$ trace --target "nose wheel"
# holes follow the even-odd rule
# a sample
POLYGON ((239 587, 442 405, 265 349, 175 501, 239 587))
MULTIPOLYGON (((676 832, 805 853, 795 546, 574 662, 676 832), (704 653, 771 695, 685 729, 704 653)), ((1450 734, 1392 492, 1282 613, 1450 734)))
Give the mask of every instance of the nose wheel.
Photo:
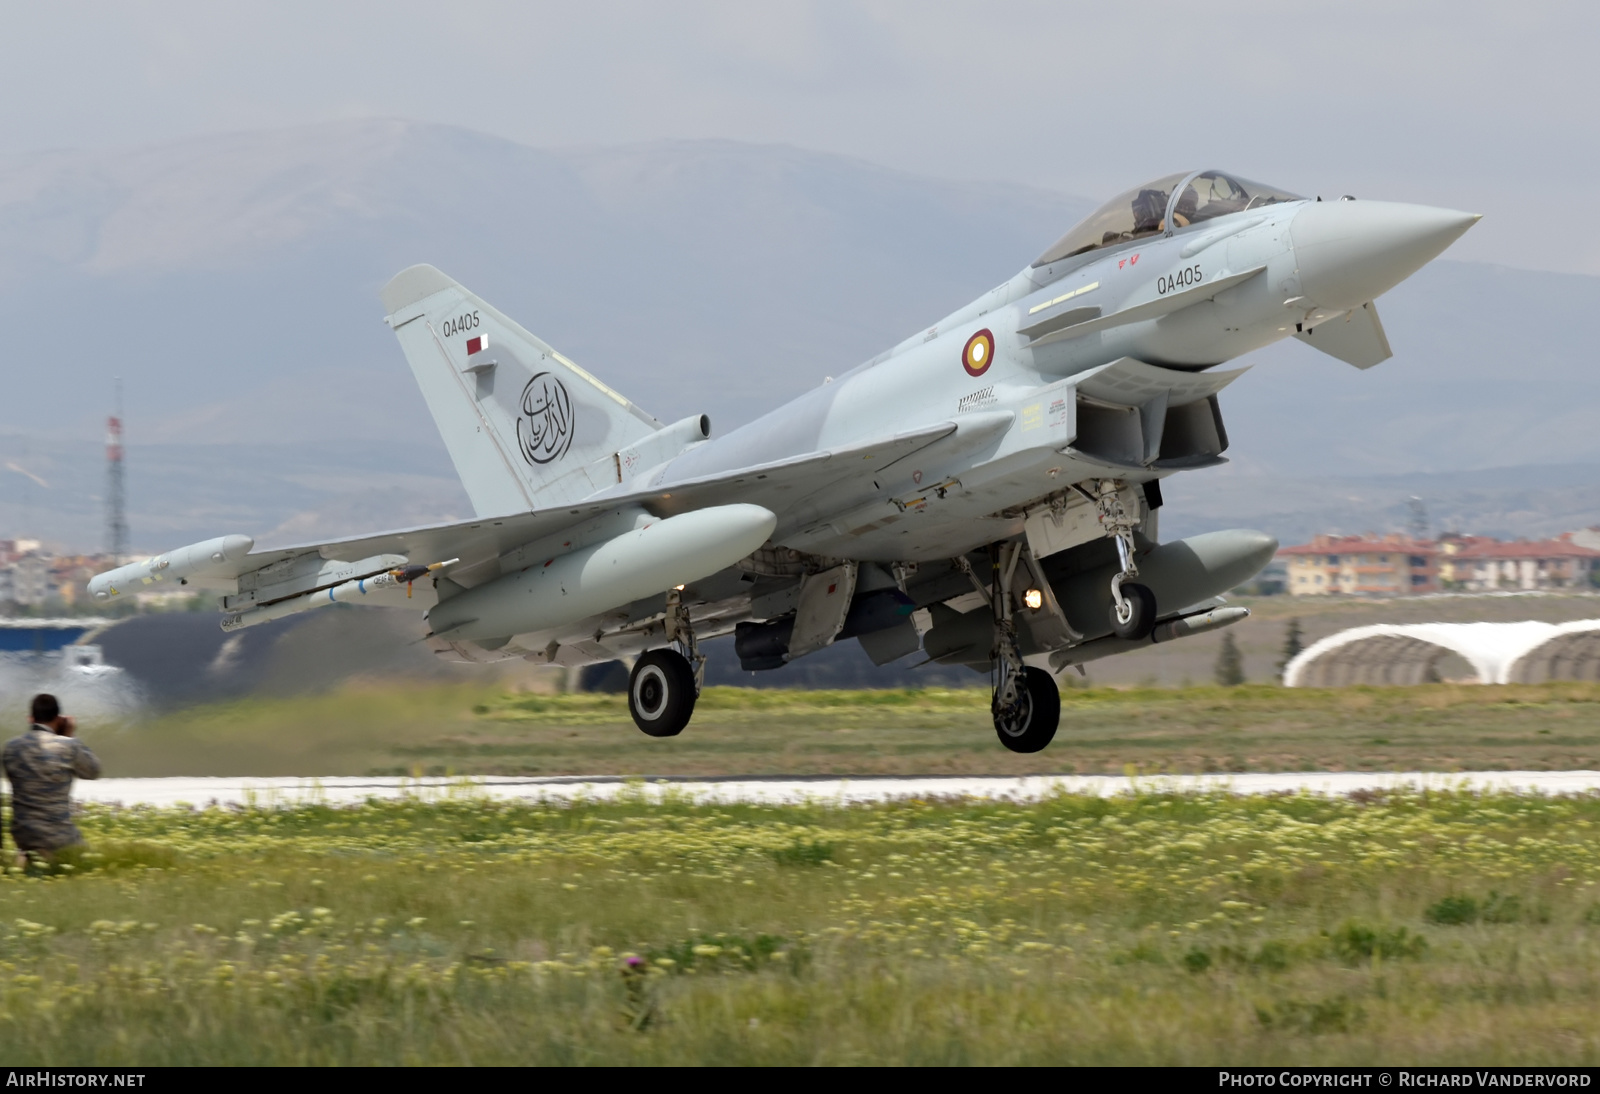
POLYGON ((1116 544, 1120 570, 1111 580, 1110 628, 1117 637, 1138 640, 1147 637, 1153 629, 1156 619, 1156 603, 1154 595, 1147 586, 1130 582, 1139 575, 1133 539, 1134 521, 1121 502, 1118 491, 1120 484, 1112 480, 1100 480, 1096 485, 1095 497, 1102 526, 1116 544))
POLYGON ((993 705, 993 719, 998 738, 1007 749, 1019 753, 1034 753, 1042 750, 1052 741, 1058 727, 1060 712, 1059 692, 1052 675, 1041 669, 1027 665, 1015 680, 1015 696, 1009 705, 1001 705, 1002 693, 997 690, 993 705))
POLYGON ((635 723, 644 733, 653 737, 671 737, 680 734, 692 716, 697 698, 696 674, 687 658, 674 650, 663 648, 649 651, 639 658, 630 676, 629 695, 629 709, 635 723))
POLYGON ((1148 587, 1136 583, 1122 584, 1123 573, 1113 576, 1112 587, 1113 600, 1110 610, 1110 622, 1113 633, 1124 639, 1144 639, 1153 630, 1156 619, 1156 603, 1154 595, 1148 587))

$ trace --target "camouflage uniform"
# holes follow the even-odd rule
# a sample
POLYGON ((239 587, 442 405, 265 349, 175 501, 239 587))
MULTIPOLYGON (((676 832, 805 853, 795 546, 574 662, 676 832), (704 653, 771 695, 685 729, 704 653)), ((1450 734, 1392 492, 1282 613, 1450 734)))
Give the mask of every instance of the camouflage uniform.
POLYGON ((33 725, 28 731, 6 743, 0 758, 12 791, 11 833, 18 851, 53 851, 82 842, 81 834, 71 820, 70 793, 73 777, 97 780, 101 771, 100 762, 90 749, 74 737, 60 736, 47 726, 33 725))

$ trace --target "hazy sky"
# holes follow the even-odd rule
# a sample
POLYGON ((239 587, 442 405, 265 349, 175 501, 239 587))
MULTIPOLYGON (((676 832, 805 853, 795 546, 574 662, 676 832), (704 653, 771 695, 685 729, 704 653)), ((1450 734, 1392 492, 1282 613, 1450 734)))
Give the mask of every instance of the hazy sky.
POLYGON ((1256 2, 1012 3, 539 3, 521 2, 23 3, 0 0, 0 154, 151 143, 205 133, 376 115, 466 125, 537 146, 712 137, 789 143, 945 177, 1012 180, 1098 197, 1171 170, 1215 165, 1306 193, 1410 200, 1472 209, 1487 217, 1450 255, 1537 268, 1600 274, 1600 217, 1595 216, 1600 8, 1577 3, 1369 2, 1312 5, 1256 2))

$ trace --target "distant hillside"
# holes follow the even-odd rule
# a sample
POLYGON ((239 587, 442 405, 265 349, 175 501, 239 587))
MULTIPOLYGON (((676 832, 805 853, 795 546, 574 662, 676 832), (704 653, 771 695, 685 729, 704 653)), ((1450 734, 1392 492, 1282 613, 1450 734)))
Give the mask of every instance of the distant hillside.
POLYGON ((0 407, 1 457, 22 460, 51 485, 45 490, 11 474, 0 489, 0 527, 16 527, 29 507, 42 535, 92 546, 99 538, 100 431, 115 374, 126 378, 133 537, 151 549, 226 526, 288 536, 465 512, 464 498, 376 300, 377 289, 401 267, 426 260, 450 272, 665 420, 704 411, 724 430, 850 367, 1013 273, 1088 208, 1084 201, 1015 186, 942 183, 843 158, 772 146, 689 141, 610 150, 540 151, 461 129, 396 122, 364 122, 222 137, 112 153, 63 153, 0 162, 0 322, 8 332, 8 397, 0 407))
POLYGON ((1271 532, 1284 543, 1305 542, 1316 532, 1400 532, 1408 529, 1410 497, 1424 500, 1432 532, 1461 531, 1507 539, 1545 537, 1600 524, 1600 464, 1586 463, 1356 476, 1285 475, 1262 468, 1262 461, 1243 459, 1203 475, 1180 476, 1167 484, 1162 536, 1172 538, 1227 525, 1255 527, 1271 532))
MULTIPOLYGON (((6 332, 6 399, 0 401, 0 456, 41 478, 0 471, 0 533, 34 534, 84 548, 100 543, 101 427, 115 374, 125 380, 134 543, 151 550, 230 530, 280 542, 465 515, 467 504, 377 304, 376 289, 403 265, 428 260, 453 274, 664 419, 705 411, 723 431, 855 364, 1015 272, 1093 203, 1016 186, 949 183, 783 146, 681 141, 611 149, 537 150, 462 129, 402 122, 353 122, 114 151, 0 159, 0 322, 6 332)), ((1408 493, 1425 493, 1461 527, 1523 535, 1569 527, 1563 508, 1600 518, 1587 467, 1600 465, 1600 383, 1580 320, 1600 307, 1600 279, 1439 261, 1379 303, 1397 358, 1364 374, 1293 343, 1251 358, 1257 367, 1223 396, 1235 464, 1171 483, 1168 532, 1249 522, 1290 538, 1320 527, 1386 527, 1408 493), (1483 468, 1563 466, 1564 470, 1481 476, 1483 468)))

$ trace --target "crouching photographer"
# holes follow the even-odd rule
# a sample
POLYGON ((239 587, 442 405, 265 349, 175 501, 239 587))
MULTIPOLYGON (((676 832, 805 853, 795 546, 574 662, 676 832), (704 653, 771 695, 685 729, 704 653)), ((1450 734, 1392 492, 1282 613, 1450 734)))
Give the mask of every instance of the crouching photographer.
POLYGON ((17 865, 53 865, 64 852, 81 845, 83 837, 71 819, 71 787, 74 778, 97 779, 101 772, 100 762, 89 748, 74 737, 75 722, 61 713, 59 701, 50 694, 39 694, 32 699, 30 727, 25 733, 6 742, 0 760, 11 789, 12 815, 10 829, 18 859, 17 865))

